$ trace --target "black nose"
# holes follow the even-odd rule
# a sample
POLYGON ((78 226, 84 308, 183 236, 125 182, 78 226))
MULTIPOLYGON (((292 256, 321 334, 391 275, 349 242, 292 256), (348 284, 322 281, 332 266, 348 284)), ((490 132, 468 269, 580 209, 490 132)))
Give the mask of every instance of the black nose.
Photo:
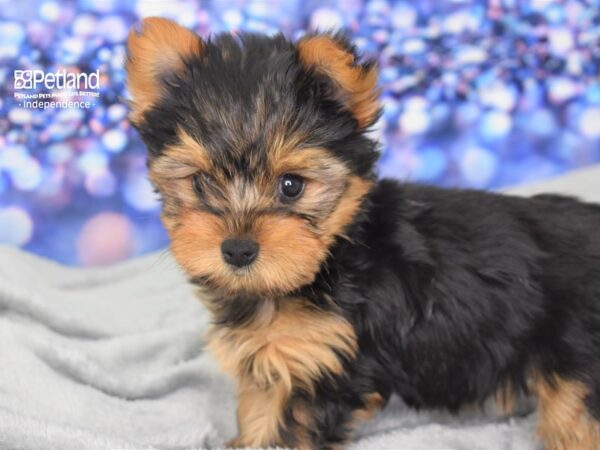
POLYGON ((225 262, 237 267, 243 267, 252 263, 255 259, 258 253, 259 247, 257 243, 251 240, 245 239, 228 239, 223 242, 221 246, 222 255, 225 262))

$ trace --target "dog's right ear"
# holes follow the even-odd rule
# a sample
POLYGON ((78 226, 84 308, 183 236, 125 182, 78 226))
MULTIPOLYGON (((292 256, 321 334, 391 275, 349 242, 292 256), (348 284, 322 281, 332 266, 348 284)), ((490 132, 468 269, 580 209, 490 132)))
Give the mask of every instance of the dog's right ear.
POLYGON ((164 89, 161 79, 166 75, 182 68, 185 60, 196 55, 201 56, 204 46, 200 37, 191 31, 169 20, 155 17, 144 18, 129 34, 126 67, 128 87, 132 97, 130 120, 135 124, 140 124, 144 112, 153 106, 159 99, 164 89))

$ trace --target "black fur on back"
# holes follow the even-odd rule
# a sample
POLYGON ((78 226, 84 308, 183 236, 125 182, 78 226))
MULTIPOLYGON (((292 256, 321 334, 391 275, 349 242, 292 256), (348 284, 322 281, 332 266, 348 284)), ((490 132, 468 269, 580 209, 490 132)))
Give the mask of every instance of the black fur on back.
POLYGON ((339 241, 316 283, 302 292, 324 308, 323 293, 329 294, 358 333, 360 350, 358 360, 349 365, 345 376, 321 382, 320 438, 328 442, 343 442, 345 431, 336 424, 343 423, 367 392, 398 393, 410 406, 447 408, 454 412, 464 405, 482 402, 508 381, 515 391, 527 393, 527 377, 532 369, 585 383, 590 388, 586 403, 596 419, 600 419, 600 206, 585 204, 568 197, 544 195, 529 199, 468 190, 449 190, 382 180, 366 199, 362 213, 349 232, 350 240, 339 241))

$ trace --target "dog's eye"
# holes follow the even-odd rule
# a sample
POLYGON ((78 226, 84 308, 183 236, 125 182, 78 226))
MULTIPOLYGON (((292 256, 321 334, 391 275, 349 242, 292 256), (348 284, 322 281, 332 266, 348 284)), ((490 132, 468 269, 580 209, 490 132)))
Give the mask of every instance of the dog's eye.
POLYGON ((279 181, 279 190, 282 200, 288 200, 286 201, 297 199, 302 193, 304 189, 304 180, 299 176, 292 174, 284 174, 279 181))
POLYGON ((192 178, 192 184, 193 188, 197 195, 202 195, 204 188, 204 186, 212 181, 211 177, 205 174, 200 172, 201 173, 196 173, 192 178))

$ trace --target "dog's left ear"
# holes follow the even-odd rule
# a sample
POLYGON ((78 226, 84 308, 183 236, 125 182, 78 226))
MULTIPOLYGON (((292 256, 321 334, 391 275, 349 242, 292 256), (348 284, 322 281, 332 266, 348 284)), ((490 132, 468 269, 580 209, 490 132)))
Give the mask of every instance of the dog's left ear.
POLYGON ((379 116, 380 108, 378 100, 379 94, 377 87, 377 71, 374 62, 361 63, 357 62, 357 53, 346 37, 340 34, 331 34, 327 33, 308 36, 300 40, 297 45, 300 61, 304 67, 326 77, 333 82, 334 95, 336 99, 341 101, 355 117, 359 129, 363 129, 373 124, 379 116))
POLYGON ((126 69, 127 73, 127 84, 132 97, 132 108, 131 119, 134 124, 139 124, 145 111, 153 106, 164 92, 163 77, 183 68, 185 60, 196 55, 201 56, 204 45, 200 37, 191 31, 169 20, 156 17, 150 17, 142 20, 138 27, 131 30, 128 36, 126 69))

